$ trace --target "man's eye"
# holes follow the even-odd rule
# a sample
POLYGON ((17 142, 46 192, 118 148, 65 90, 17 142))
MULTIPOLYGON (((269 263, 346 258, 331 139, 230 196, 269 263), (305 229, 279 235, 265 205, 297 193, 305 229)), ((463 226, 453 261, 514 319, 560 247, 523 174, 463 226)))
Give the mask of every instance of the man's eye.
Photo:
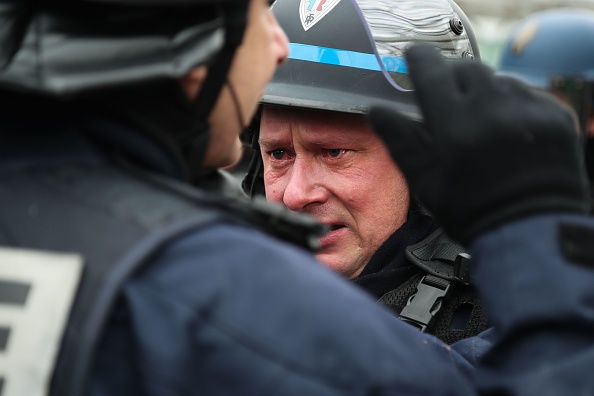
POLYGON ((343 149, 328 149, 327 152, 328 156, 333 157, 331 158, 336 158, 338 157, 346 151, 343 149))
POLYGON ((271 154, 274 159, 278 160, 282 160, 285 154, 285 150, 281 149, 277 149, 272 151, 271 150, 271 154))

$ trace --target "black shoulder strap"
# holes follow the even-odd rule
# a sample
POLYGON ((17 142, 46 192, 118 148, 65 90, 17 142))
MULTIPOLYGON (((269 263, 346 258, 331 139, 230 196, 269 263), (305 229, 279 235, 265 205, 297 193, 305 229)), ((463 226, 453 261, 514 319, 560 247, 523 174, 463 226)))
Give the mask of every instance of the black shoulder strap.
POLYGON ((429 273, 443 279, 468 284, 470 283, 468 268, 470 257, 463 247, 449 239, 442 229, 438 229, 426 238, 416 244, 407 247, 406 251, 406 255, 409 260, 420 268, 429 273))
POLYGON ((433 326, 434 320, 443 305, 442 301, 450 296, 453 282, 458 282, 468 285, 469 281, 467 265, 469 257, 461 246, 453 243, 439 228, 419 243, 407 247, 406 252, 407 258, 428 274, 420 279, 413 294, 409 299, 400 313, 402 319, 417 327, 422 331, 429 331, 433 326))
POLYGON ((401 319, 422 331, 434 334, 446 342, 451 343, 479 333, 487 328, 488 322, 478 296, 470 284, 469 269, 470 257, 461 246, 454 243, 439 229, 418 243, 410 246, 406 249, 407 258, 421 269, 419 273, 406 282, 382 296, 379 301, 395 311, 401 319))
POLYGON ((267 202, 264 197, 256 197, 250 200, 243 196, 234 198, 232 194, 227 195, 226 199, 219 194, 206 194, 201 190, 192 187, 158 175, 130 169, 136 176, 157 187, 176 195, 180 195, 192 201, 205 203, 212 207, 228 212, 232 212, 236 215, 235 222, 240 219, 251 227, 257 227, 270 235, 315 253, 319 246, 319 238, 328 232, 329 227, 319 223, 311 215, 289 211, 284 205, 267 202))

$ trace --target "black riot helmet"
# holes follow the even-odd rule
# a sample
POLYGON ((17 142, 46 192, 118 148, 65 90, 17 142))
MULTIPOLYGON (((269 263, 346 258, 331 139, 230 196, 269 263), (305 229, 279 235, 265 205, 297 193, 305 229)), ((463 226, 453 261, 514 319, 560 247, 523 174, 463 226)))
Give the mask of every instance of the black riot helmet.
POLYGON ((399 105, 400 110, 413 116, 419 115, 403 55, 404 51, 415 42, 426 41, 436 45, 447 58, 479 58, 479 52, 470 23, 463 12, 453 2, 446 0, 279 0, 273 6, 273 12, 289 38, 290 44, 289 60, 278 69, 268 87, 262 103, 302 107, 353 113, 365 113, 371 102, 388 102, 392 105, 399 105))
MULTIPOLYGON (((249 0, 54 0, 48 1, 26 0, 0 0, 0 98, 9 104, 11 95, 26 95, 27 99, 40 97, 47 101, 81 103, 81 99, 102 97, 94 108, 105 106, 104 113, 115 113, 121 119, 156 130, 150 134, 169 141, 166 145, 179 151, 173 156, 201 164, 202 157, 193 153, 202 150, 208 141, 209 130, 207 119, 226 79, 235 50, 241 43, 247 22, 249 0), (209 64, 209 73, 197 99, 192 104, 182 103, 179 80, 193 68, 204 64, 209 64)), ((191 169, 195 164, 185 165, 191 169)))
MULTIPOLYGON (((372 103, 383 103, 398 107, 400 111, 416 119, 421 118, 404 58, 404 51, 414 43, 424 41, 435 45, 446 58, 480 58, 479 49, 469 20, 459 7, 451 0, 277 0, 273 5, 272 10, 280 25, 285 31, 291 44, 287 62, 278 68, 266 91, 261 103, 265 105, 279 105, 360 114, 365 114, 372 103)), ((245 190, 251 195, 262 193, 261 160, 254 158, 243 184, 245 190)), ((257 150, 257 125, 251 138, 252 147, 257 150)))

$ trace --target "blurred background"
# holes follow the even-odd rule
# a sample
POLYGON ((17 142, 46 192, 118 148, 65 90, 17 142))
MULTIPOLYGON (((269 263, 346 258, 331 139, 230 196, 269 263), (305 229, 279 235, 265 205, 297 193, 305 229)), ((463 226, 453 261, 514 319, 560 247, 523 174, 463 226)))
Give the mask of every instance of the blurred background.
POLYGON ((478 41, 483 62, 495 67, 498 65, 502 45, 514 24, 527 15, 534 12, 551 8, 572 7, 583 8, 594 10, 594 0, 454 0, 464 10, 471 22, 478 41))

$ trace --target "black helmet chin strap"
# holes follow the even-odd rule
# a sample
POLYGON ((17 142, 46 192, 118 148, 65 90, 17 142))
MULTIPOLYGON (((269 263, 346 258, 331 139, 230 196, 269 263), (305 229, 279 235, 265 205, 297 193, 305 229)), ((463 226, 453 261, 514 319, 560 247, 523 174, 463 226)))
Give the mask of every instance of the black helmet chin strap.
MULTIPOLYGON (((242 42, 247 23, 247 8, 250 1, 238 1, 230 4, 226 4, 221 7, 224 20, 225 41, 215 60, 209 65, 207 77, 193 105, 196 119, 199 123, 196 128, 202 131, 209 131, 208 118, 226 81, 236 50, 242 42)), ((202 169, 202 164, 208 143, 208 133, 197 133, 196 138, 186 145, 186 151, 191 169, 202 169)))
POLYGON ((242 182, 242 189, 249 197, 254 198, 257 196, 265 196, 264 178, 263 171, 263 164, 259 144, 259 136, 260 124, 263 107, 264 106, 260 105, 247 130, 244 143, 253 149, 253 155, 248 166, 247 171, 242 182))
POLYGON ((236 110, 236 114, 240 128, 240 130, 244 130, 248 126, 245 121, 237 93, 234 87, 228 79, 227 84, 227 86, 229 90, 236 110))

